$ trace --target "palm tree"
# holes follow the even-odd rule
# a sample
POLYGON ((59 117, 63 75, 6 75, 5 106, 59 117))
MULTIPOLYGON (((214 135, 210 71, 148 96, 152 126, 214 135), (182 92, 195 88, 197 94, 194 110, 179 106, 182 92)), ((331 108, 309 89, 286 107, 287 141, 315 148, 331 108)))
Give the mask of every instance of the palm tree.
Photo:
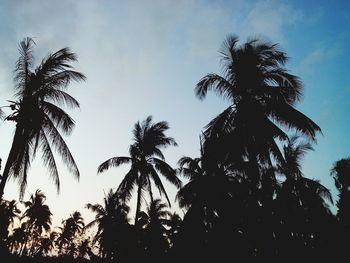
MULTIPOLYGON (((284 157, 284 161, 278 165, 278 171, 287 177, 282 186, 288 186, 289 190, 293 192, 295 191, 299 192, 295 195, 299 198, 303 198, 308 193, 313 194, 321 198, 323 206, 327 207, 326 203, 324 203, 324 199, 331 203, 333 202, 332 196, 329 190, 318 181, 304 177, 303 173, 301 171, 301 165, 300 163, 302 158, 308 150, 314 150, 310 143, 306 142, 298 142, 299 137, 295 135, 288 140, 288 144, 283 147, 284 157), (306 191, 302 192, 299 191, 306 191)), ((300 200, 299 204, 303 204, 307 201, 311 201, 310 196, 304 200, 306 201, 300 200)))
POLYGON ((54 251, 55 245, 56 240, 58 236, 58 233, 54 231, 52 231, 52 232, 43 237, 41 237, 40 242, 40 244, 37 249, 36 254, 39 255, 49 255, 50 251, 51 253, 54 251))
POLYGON ((0 199, 0 247, 5 242, 8 237, 8 234, 10 226, 14 224, 15 219, 18 218, 21 211, 17 208, 17 204, 15 200, 9 201, 4 200, 0 199))
POLYGON ((99 252, 102 257, 105 258, 111 259, 116 249, 120 248, 127 237, 125 234, 128 228, 128 214, 130 209, 121 199, 117 192, 115 194, 111 188, 107 195, 104 199, 104 205, 97 204, 93 205, 89 203, 85 206, 90 210, 96 214, 94 220, 85 226, 85 229, 88 229, 96 225, 97 225, 97 232, 93 240, 93 243, 99 242, 99 252))
POLYGON ((59 247, 59 252, 62 253, 62 249, 64 246, 66 250, 72 252, 74 255, 73 251, 75 251, 76 246, 75 241, 74 243, 76 237, 83 232, 85 224, 82 216, 80 212, 79 211, 75 211, 65 220, 63 220, 63 227, 61 228, 61 232, 57 240, 59 247))
POLYGON ((283 148, 285 162, 278 164, 278 172, 286 177, 281 187, 277 192, 275 212, 278 223, 278 228, 276 233, 278 244, 281 250, 280 254, 284 252, 290 253, 288 256, 293 256, 290 252, 296 249, 309 254, 313 249, 329 239, 329 234, 323 226, 332 224, 332 215, 326 201, 333 203, 332 196, 329 190, 318 181, 304 177, 301 171, 301 160, 308 150, 314 150, 308 142, 299 142, 299 136, 292 136, 283 148))
POLYGON ((12 253, 20 254, 30 235, 28 231, 27 223, 22 223, 21 226, 14 229, 13 230, 12 235, 8 237, 8 244, 9 248, 12 253))
POLYGON ((350 209, 348 205, 350 200, 350 158, 344 158, 339 160, 334 164, 330 174, 334 177, 335 185, 339 192, 339 198, 337 202, 338 211, 337 216, 339 221, 350 230, 350 209))
POLYGON ((90 245, 90 239, 88 238, 84 238, 80 243, 78 247, 78 257, 81 258, 85 258, 91 254, 92 253, 92 249, 90 245))
POLYGON ((16 91, 16 101, 12 101, 11 108, 15 111, 5 119, 16 122, 16 127, 12 144, 5 166, 0 185, 0 198, 3 196, 4 188, 9 177, 12 176, 19 179, 20 187, 20 195, 22 198, 27 182, 27 174, 32 160, 38 150, 41 150, 44 164, 48 169, 58 191, 60 186, 58 168, 54 156, 53 151, 57 151, 61 156, 63 161, 67 166, 70 172, 77 178, 79 178, 79 171, 71 153, 61 134, 69 135, 72 131, 75 125, 74 121, 59 105, 64 105, 74 108, 79 107, 79 103, 70 95, 65 90, 71 81, 80 81, 85 80, 85 76, 81 73, 74 71, 70 63, 77 60, 76 55, 67 48, 61 49, 54 53, 50 54, 42 60, 41 64, 33 70, 33 56, 32 52, 34 41, 30 38, 26 38, 19 45, 20 56, 17 62, 15 71, 16 91))
POLYGON ((46 197, 44 193, 38 189, 39 190, 36 190, 35 194, 30 196, 30 200, 25 202, 24 203, 26 209, 23 215, 23 218, 28 218, 28 222, 29 228, 34 230, 38 232, 40 236, 44 231, 48 232, 50 230, 51 226, 51 218, 52 214, 48 205, 44 204, 45 200, 46 202, 46 197))
POLYGON ((12 234, 8 239, 8 240, 10 251, 15 252, 19 255, 24 251, 25 247, 30 236, 30 232, 28 230, 28 226, 27 222, 23 222, 20 227, 13 229, 13 233, 12 234))
POLYGON ((310 139, 315 139, 316 132, 320 131, 319 126, 306 116, 294 108, 295 104, 300 100, 302 93, 302 86, 300 80, 295 76, 289 73, 284 67, 287 57, 277 44, 273 44, 256 39, 249 40, 241 46, 238 46, 238 38, 234 36, 229 36, 224 43, 221 51, 223 66, 223 75, 213 74, 208 74, 199 81, 195 90, 196 94, 199 99, 205 98, 209 90, 214 90, 216 94, 230 101, 230 106, 208 124, 204 133, 207 137, 207 141, 204 146, 206 153, 216 160, 228 159, 232 162, 239 162, 243 160, 248 160, 255 171, 250 173, 255 184, 258 180, 258 162, 271 166, 270 154, 279 161, 284 160, 275 139, 287 140, 288 137, 282 127, 295 129, 310 139))
POLYGON ((143 236, 141 236, 141 242, 145 247, 145 251, 149 253, 148 255, 150 256, 158 262, 158 257, 163 255, 167 250, 169 248, 169 244, 167 234, 167 230, 166 226, 168 226, 171 213, 167 210, 168 206, 159 199, 154 199, 147 208, 146 212, 140 212, 139 221, 141 227, 143 231, 143 236))
POLYGON ((152 123, 152 117, 148 116, 142 123, 138 122, 135 125, 133 132, 133 137, 134 143, 130 146, 129 151, 130 157, 113 157, 102 163, 98 168, 98 174, 112 167, 117 167, 123 164, 131 163, 131 168, 118 187, 117 191, 120 192, 124 200, 128 200, 131 198, 133 189, 137 186, 137 204, 136 208, 135 225, 137 222, 141 207, 142 192, 145 191, 149 193, 152 203, 153 197, 151 186, 151 180, 158 189, 160 194, 165 196, 170 207, 170 201, 160 178, 158 172, 162 174, 167 180, 178 188, 181 187, 181 181, 176 175, 176 171, 171 166, 165 162, 165 159, 161 149, 171 145, 175 146, 177 145, 174 139, 165 135, 165 131, 169 129, 168 123, 163 121, 162 122, 152 123))
POLYGON ((142 213, 143 219, 142 217, 143 222, 142 227, 146 229, 155 229, 159 230, 165 234, 166 230, 165 226, 168 225, 171 214, 167 209, 168 207, 166 203, 161 203, 163 202, 159 199, 154 199, 147 208, 147 211, 142 213))
POLYGON ((181 228, 182 224, 182 218, 175 212, 170 214, 170 217, 167 223, 168 227, 170 227, 168 231, 168 235, 170 246, 172 247, 176 241, 177 236, 181 228))

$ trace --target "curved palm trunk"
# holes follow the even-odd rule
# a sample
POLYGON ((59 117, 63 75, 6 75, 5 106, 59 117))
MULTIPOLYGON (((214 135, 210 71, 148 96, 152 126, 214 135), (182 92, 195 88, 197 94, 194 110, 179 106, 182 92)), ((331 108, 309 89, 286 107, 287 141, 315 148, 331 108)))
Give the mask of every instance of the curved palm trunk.
POLYGON ((10 173, 11 166, 16 156, 16 151, 18 147, 18 142, 20 139, 20 133, 18 127, 15 132, 15 133, 10 151, 5 165, 4 171, 1 178, 0 187, 0 199, 2 199, 4 193, 4 189, 9 176, 9 171, 10 173))

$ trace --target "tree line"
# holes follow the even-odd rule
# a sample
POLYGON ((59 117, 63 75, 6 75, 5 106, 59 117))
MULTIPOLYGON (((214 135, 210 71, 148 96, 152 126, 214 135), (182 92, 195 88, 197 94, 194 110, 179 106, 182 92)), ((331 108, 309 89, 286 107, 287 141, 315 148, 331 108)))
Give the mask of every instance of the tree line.
POLYGON ((244 260, 254 262, 260 260, 314 260, 344 258, 350 235, 350 157, 335 162, 330 172, 338 192, 337 211, 335 215, 329 210, 334 201, 331 192, 317 180, 309 178, 302 173, 301 161, 306 153, 313 150, 312 145, 321 129, 316 123, 295 107, 302 97, 303 87, 301 80, 286 69, 287 55, 278 45, 254 37, 239 45, 238 37, 231 35, 224 41, 221 51, 222 74, 208 73, 196 84, 195 93, 199 99, 204 99, 211 90, 231 104, 204 128, 200 136, 200 157, 181 157, 176 168, 168 164, 162 151, 166 148, 177 145, 175 139, 166 135, 170 125, 165 121, 154 122, 151 116, 135 124, 128 156, 113 157, 98 165, 98 173, 126 164, 130 167, 119 186, 112 186, 101 204, 87 204, 86 208, 95 213, 95 219, 86 225, 79 211, 73 212, 59 227, 53 228, 51 222, 52 214, 45 202, 45 194, 39 190, 23 203, 25 207, 23 213, 18 209, 16 200, 8 201, 2 198, 6 183, 11 176, 19 181, 21 201, 27 185, 27 177, 31 162, 38 153, 59 191, 60 181, 54 152, 58 153, 73 175, 79 179, 79 170, 62 135, 70 135, 76 123, 62 107, 74 108, 80 105, 67 91, 70 81, 84 81, 85 76, 70 65, 77 57, 67 47, 45 57, 37 67, 33 68, 33 39, 25 38, 19 45, 20 56, 15 67, 15 100, 8 106, 12 113, 3 118, 16 124, 12 145, 2 173, 0 185, 0 252, 12 261, 33 262, 68 262, 72 261, 113 262, 166 261, 203 262, 244 260), (178 189, 176 200, 185 213, 183 217, 169 211, 171 202, 161 179, 164 178, 178 189), (135 215, 130 215, 130 200, 134 195, 137 201, 135 215), (87 234, 88 229, 96 229, 92 236, 87 234), (154 198, 154 191, 158 191, 160 198, 154 198), (20 223, 19 227, 13 227, 16 220, 20 223), (187 183, 182 183, 181 178, 185 178, 187 183))

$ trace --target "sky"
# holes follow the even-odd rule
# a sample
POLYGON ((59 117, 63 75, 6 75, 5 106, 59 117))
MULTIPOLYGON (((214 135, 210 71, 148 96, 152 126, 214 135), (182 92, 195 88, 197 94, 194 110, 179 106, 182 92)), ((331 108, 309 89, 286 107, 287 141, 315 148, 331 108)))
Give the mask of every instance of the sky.
MULTIPOLYGON (((167 121, 171 127, 167 133, 176 139, 178 146, 169 148, 164 151, 167 162, 174 166, 183 155, 195 157, 199 155, 199 135, 203 127, 227 106, 228 102, 210 93, 203 102, 195 98, 194 89, 197 82, 208 73, 221 73, 219 50, 224 39, 230 34, 237 34, 243 43, 249 36, 257 36, 280 44, 290 58, 286 66, 292 73, 300 77, 304 84, 304 96, 297 108, 315 121, 322 129, 322 134, 318 135, 315 151, 308 154, 303 163, 303 171, 306 176, 319 180, 336 194, 330 172, 334 161, 350 155, 350 117, 349 113, 350 91, 349 67, 350 55, 350 3, 346 1, 252 1, 234 0, 230 1, 170 0, 109 1, 41 0, 1 0, 0 8, 0 105, 5 107, 14 95, 13 69, 18 56, 18 43, 25 37, 32 37, 36 43, 35 50, 36 66, 46 54, 67 46, 78 55, 78 62, 73 65, 88 77, 85 83, 71 83, 68 91, 82 104, 80 109, 69 111, 76 121, 75 131, 66 140, 82 174, 78 183, 60 164, 61 191, 58 195, 39 157, 34 160, 29 175, 25 200, 37 189, 41 189, 47 196, 47 202, 54 215, 53 224, 57 225, 74 211, 79 210, 88 222, 94 217, 85 207, 86 203, 101 203, 106 192, 111 188, 117 188, 128 167, 114 168, 102 174, 97 174, 97 166, 110 157, 127 155, 134 123, 152 114, 154 121, 167 121)), ((4 164, 11 145, 15 124, 10 122, 0 123, 0 155, 4 164)), ((18 199, 18 183, 10 179, 5 189, 5 199, 18 199)), ((175 199, 176 189, 164 181, 171 200, 175 199)))

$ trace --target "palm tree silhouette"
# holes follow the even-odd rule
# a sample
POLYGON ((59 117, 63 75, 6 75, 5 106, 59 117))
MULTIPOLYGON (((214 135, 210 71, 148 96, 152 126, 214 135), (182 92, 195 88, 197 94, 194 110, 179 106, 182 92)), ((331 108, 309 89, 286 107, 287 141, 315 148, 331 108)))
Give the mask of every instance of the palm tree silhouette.
POLYGON ((209 90, 213 90, 220 96, 229 101, 231 105, 209 123, 206 127, 205 134, 207 141, 204 145, 205 151, 216 160, 222 160, 229 159, 235 162, 243 159, 250 161, 252 179, 257 183, 258 179, 258 162, 271 166, 270 154, 279 161, 283 158, 275 139, 287 140, 288 136, 282 129, 283 127, 296 129, 301 133, 311 139, 315 139, 316 132, 320 131, 319 126, 306 116, 294 108, 295 104, 301 99, 302 87, 300 80, 295 76, 289 73, 284 67, 287 57, 277 44, 273 44, 256 39, 251 39, 242 45, 238 47, 238 36, 228 36, 221 51, 223 66, 223 76, 216 74, 208 74, 199 81, 195 89, 196 94, 199 99, 204 99, 209 90), (207 150, 208 147, 214 147, 207 150))
POLYGON ((51 218, 52 214, 48 206, 44 203, 47 197, 38 189, 35 194, 30 196, 30 201, 23 202, 26 208, 23 214, 22 219, 27 217, 27 225, 31 240, 31 244, 29 252, 33 255, 36 251, 36 247, 39 246, 40 241, 42 237, 43 232, 49 232, 51 225, 51 218))
POLYGON ((90 245, 90 239, 88 238, 84 238, 80 243, 78 247, 78 257, 81 258, 85 258, 89 256, 92 252, 92 249, 90 245))
POLYGON ((57 240, 57 241, 59 248, 59 252, 63 254, 63 247, 67 252, 69 254, 74 255, 77 251, 77 244, 74 243, 76 237, 83 232, 85 224, 84 225, 84 220, 80 212, 78 211, 74 211, 67 219, 63 220, 63 227, 60 227, 61 231, 57 240))
POLYGON ((95 219, 85 226, 85 229, 88 229, 96 225, 97 225, 97 232, 93 240, 93 243, 99 242, 99 253, 103 258, 112 259, 114 255, 115 250, 121 247, 127 236, 123 235, 127 232, 128 221, 129 223, 128 214, 130 209, 121 199, 117 192, 115 194, 111 188, 107 195, 104 199, 104 205, 96 204, 93 205, 89 203, 85 206, 95 214, 95 219))
POLYGON ((28 218, 28 221, 27 221, 29 229, 32 229, 38 232, 40 236, 44 231, 48 232, 50 230, 51 226, 51 218, 52 214, 48 206, 49 205, 43 204, 46 200, 46 198, 45 194, 38 189, 39 190, 36 190, 35 194, 30 196, 30 200, 23 203, 25 204, 26 210, 24 211, 23 218, 28 218))
POLYGON ((332 203, 332 196, 329 190, 318 181, 304 177, 301 171, 301 159, 308 151, 313 149, 309 142, 300 142, 298 136, 293 136, 288 140, 288 144, 283 147, 284 158, 284 162, 279 164, 277 168, 279 173, 283 174, 286 178, 281 187, 277 192, 277 196, 275 200, 275 214, 278 219, 278 229, 276 234, 278 242, 277 243, 280 248, 280 253, 286 257, 295 257, 292 251, 297 250, 305 254, 309 253, 327 239, 326 232, 323 226, 330 223, 332 216, 327 202, 332 203))
POLYGON ((175 146, 177 145, 174 139, 165 135, 165 131, 169 129, 168 123, 163 121, 162 122, 152 123, 152 117, 148 116, 142 123, 137 122, 133 130, 133 137, 134 143, 130 146, 129 151, 130 157, 113 157, 102 163, 98 168, 98 174, 112 167, 117 167, 122 164, 132 163, 129 171, 125 176, 118 188, 117 191, 120 192, 124 200, 128 200, 131 198, 133 189, 137 186, 137 202, 135 220, 135 225, 137 222, 141 207, 142 192, 145 191, 149 193, 152 203, 153 197, 151 186, 151 182, 152 180, 158 189, 160 194, 165 196, 170 207, 170 201, 160 178, 158 172, 162 174, 167 180, 178 188, 181 187, 181 180, 176 176, 176 172, 171 166, 165 162, 165 159, 161 149, 171 145, 175 146))
POLYGON ((331 175, 334 179, 334 182, 337 189, 338 190, 337 211, 336 215, 337 223, 336 227, 331 228, 335 234, 332 240, 335 240, 334 244, 335 244, 334 250, 339 258, 346 257, 348 254, 348 245, 350 238, 350 211, 349 207, 350 197, 350 157, 346 157, 348 158, 343 158, 335 162, 331 170, 331 175))
POLYGON ((140 226, 142 230, 141 242, 145 248, 146 254, 153 260, 159 262, 161 258, 167 251, 169 247, 169 243, 167 235, 168 232, 166 226, 170 225, 169 224, 169 220, 171 213, 167 210, 168 206, 159 199, 154 199, 147 208, 146 212, 140 212, 139 221, 140 226))
POLYGON ((14 252, 19 255, 21 255, 25 249, 25 247, 30 237, 30 233, 28 229, 28 225, 27 222, 22 222, 24 223, 21 223, 20 227, 13 229, 13 233, 12 234, 8 239, 8 240, 10 251, 14 252))
POLYGON ((45 236, 41 237, 40 244, 38 248, 37 247, 36 255, 44 255, 48 256, 51 253, 53 253, 55 247, 55 243, 57 239, 58 235, 58 233, 54 231, 52 231, 45 236))
POLYGON ((182 218, 175 212, 170 214, 170 217, 167 223, 167 224, 169 228, 167 232, 167 235, 169 239, 170 246, 172 247, 176 241, 177 237, 178 234, 182 226, 182 218))
POLYGON ((334 179, 335 185, 339 192, 339 198, 337 202, 338 211, 337 214, 338 219, 341 223, 343 225, 350 229, 350 210, 349 206, 350 196, 350 158, 344 158, 337 161, 333 166, 331 173, 334 179))
POLYGON ((53 151, 57 151, 61 156, 63 161, 67 166, 70 172, 77 178, 79 178, 79 171, 71 153, 61 134, 69 135, 72 131, 75 125, 74 120, 58 105, 65 105, 71 108, 79 107, 79 103, 70 95, 65 90, 71 81, 80 81, 85 80, 85 76, 81 73, 74 71, 70 63, 77 60, 76 55, 67 48, 60 49, 44 58, 39 66, 32 70, 33 62, 33 56, 32 51, 34 42, 31 38, 27 38, 20 42, 19 48, 20 56, 17 62, 15 71, 16 91, 16 96, 17 100, 12 102, 11 108, 15 111, 5 119, 16 122, 16 127, 11 148, 5 166, 0 185, 0 199, 3 195, 4 189, 7 180, 11 175, 19 179, 20 185, 20 196, 23 197, 27 182, 27 175, 31 162, 39 148, 42 153, 43 163, 48 169, 58 191, 60 186, 58 168, 54 156, 53 151))
POLYGON ((8 241, 9 229, 14 223, 15 219, 20 217, 19 216, 21 211, 17 208, 17 204, 15 200, 9 201, 1 199, 0 200, 0 255, 2 252, 3 254, 6 249, 6 242, 8 241))

